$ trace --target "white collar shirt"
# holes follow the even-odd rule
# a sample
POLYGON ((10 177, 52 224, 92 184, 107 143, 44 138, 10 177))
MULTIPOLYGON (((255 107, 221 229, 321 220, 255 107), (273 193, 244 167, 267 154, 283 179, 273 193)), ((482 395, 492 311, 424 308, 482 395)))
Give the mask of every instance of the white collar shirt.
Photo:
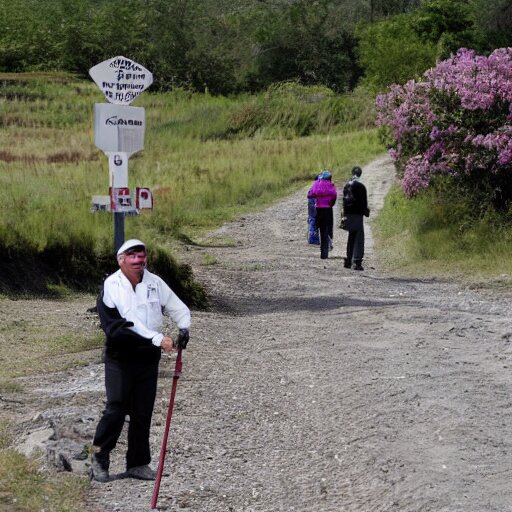
POLYGON ((181 330, 190 328, 191 317, 189 309, 160 277, 144 269, 142 281, 137 284, 134 290, 130 282, 120 269, 106 279, 104 284, 103 303, 110 308, 116 308, 121 316, 135 325, 129 328, 142 337, 150 339, 154 345, 159 346, 164 336, 162 332, 164 328, 164 314, 170 317, 181 330))

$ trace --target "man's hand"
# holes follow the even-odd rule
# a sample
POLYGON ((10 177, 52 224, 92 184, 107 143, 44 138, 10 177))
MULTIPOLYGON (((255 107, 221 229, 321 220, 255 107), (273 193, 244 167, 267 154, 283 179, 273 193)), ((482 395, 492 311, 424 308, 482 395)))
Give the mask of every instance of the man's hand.
POLYGON ((179 332, 176 343, 179 348, 184 349, 185 349, 189 340, 189 333, 188 329, 180 329, 179 332))
POLYGON ((167 336, 164 336, 161 343, 161 347, 164 352, 168 352, 172 351, 175 347, 174 342, 171 337, 167 336))

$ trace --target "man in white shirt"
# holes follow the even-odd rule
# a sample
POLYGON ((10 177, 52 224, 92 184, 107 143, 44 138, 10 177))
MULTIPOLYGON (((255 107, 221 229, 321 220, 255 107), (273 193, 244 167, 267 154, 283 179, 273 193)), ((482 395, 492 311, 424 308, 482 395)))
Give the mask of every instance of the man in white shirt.
POLYGON ((97 304, 101 326, 106 335, 105 354, 105 381, 107 404, 96 430, 93 443, 97 450, 92 457, 92 478, 101 482, 109 481, 110 453, 116 445, 122 430, 126 415, 130 417, 126 458, 127 475, 138 479, 155 480, 156 472, 149 467, 150 460, 149 433, 157 386, 158 366, 162 351, 169 352, 179 344, 182 349, 186 347, 191 318, 189 309, 160 277, 146 270, 147 256, 145 244, 141 240, 131 239, 124 243, 117 252, 117 258, 120 269, 106 279, 97 304), (164 313, 176 323, 180 333, 176 342, 162 332, 164 328, 164 313))

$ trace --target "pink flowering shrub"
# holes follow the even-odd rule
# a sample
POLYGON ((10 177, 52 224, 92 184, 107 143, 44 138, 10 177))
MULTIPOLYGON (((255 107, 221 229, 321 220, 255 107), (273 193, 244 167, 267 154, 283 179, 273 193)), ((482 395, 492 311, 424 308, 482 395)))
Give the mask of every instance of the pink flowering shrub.
POLYGON ((435 185, 435 177, 440 175, 448 177, 455 183, 483 189, 498 191, 501 198, 512 200, 512 48, 500 48, 487 57, 476 55, 473 50, 460 49, 454 57, 441 62, 435 67, 425 72, 421 81, 410 81, 403 85, 392 85, 388 93, 377 97, 377 124, 387 130, 391 144, 390 153, 396 164, 405 194, 410 198, 422 190, 435 185))

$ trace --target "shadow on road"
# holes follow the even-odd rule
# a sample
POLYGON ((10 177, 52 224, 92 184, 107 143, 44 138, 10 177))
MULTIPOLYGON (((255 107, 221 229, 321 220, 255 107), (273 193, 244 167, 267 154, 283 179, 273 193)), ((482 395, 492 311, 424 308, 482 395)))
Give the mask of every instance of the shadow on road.
POLYGON ((369 309, 370 308, 383 308, 392 307, 398 305, 402 307, 407 306, 417 306, 417 302, 393 299, 387 300, 358 299, 353 297, 341 295, 328 295, 326 296, 304 297, 287 297, 266 299, 260 296, 256 296, 249 298, 237 299, 232 301, 222 298, 218 298, 212 302, 213 310, 219 312, 235 316, 244 315, 257 315, 280 312, 287 313, 300 311, 309 312, 321 312, 330 311, 343 308, 350 308, 350 311, 340 311, 339 314, 347 314, 352 313, 353 308, 369 309))

